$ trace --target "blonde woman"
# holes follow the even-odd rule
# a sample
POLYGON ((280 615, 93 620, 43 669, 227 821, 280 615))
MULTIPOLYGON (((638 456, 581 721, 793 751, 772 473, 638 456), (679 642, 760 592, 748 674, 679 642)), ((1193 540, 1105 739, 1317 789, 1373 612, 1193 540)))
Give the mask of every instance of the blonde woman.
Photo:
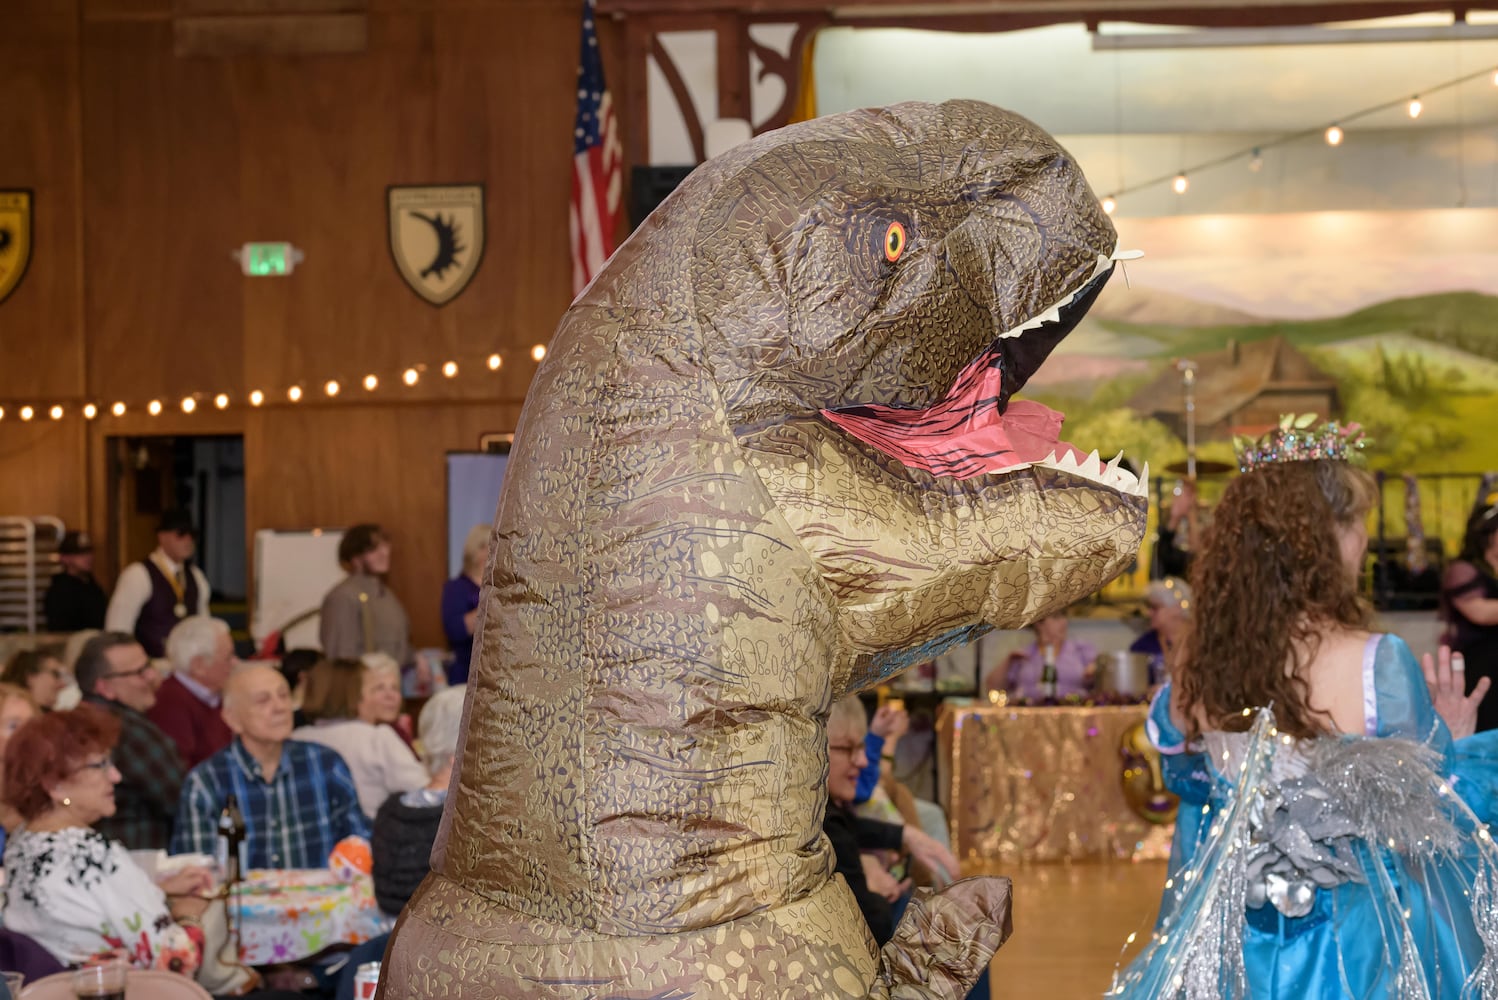
POLYGON ((365 661, 323 660, 309 671, 302 710, 311 724, 294 730, 292 739, 316 743, 336 751, 345 760, 354 781, 361 811, 371 819, 390 795, 425 787, 430 775, 391 725, 399 715, 402 703, 398 668, 388 657, 369 655, 365 661))
POLYGON ((445 633, 453 652, 453 659, 448 671, 449 685, 466 684, 469 672, 484 569, 488 561, 490 528, 486 525, 476 525, 470 531, 464 543, 462 572, 444 585, 441 602, 441 617, 445 633))

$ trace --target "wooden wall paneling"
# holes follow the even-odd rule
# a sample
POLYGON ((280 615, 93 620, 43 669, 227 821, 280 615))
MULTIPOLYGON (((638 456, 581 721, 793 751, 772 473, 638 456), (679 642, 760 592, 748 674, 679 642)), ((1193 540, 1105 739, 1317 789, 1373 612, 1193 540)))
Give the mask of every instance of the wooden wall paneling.
POLYGON ((4 420, 0 422, 0 516, 29 516, 50 515, 60 517, 71 527, 85 526, 87 515, 84 451, 85 447, 83 422, 76 419, 55 421, 42 417, 23 423, 8 409, 4 420))
POLYGON ((446 350, 473 352, 492 348, 506 353, 505 366, 484 398, 521 399, 536 367, 527 353, 535 343, 547 344, 572 295, 568 225, 579 20, 576 9, 536 6, 496 7, 445 13, 434 25, 433 94, 435 154, 430 182, 484 181, 486 191, 487 235, 482 267, 465 292, 438 312, 440 342, 446 350))
POLYGON ((7 11, 0 33, 0 161, 0 188, 30 188, 33 195, 33 237, 30 263, 20 283, 0 305, 0 399, 74 399, 83 392, 83 332, 80 312, 81 280, 79 255, 78 154, 79 119, 77 17, 72 3, 53 2, 48 9, 7 11))
MULTIPOLYGON (((388 183, 423 183, 432 175, 433 145, 429 17, 419 13, 370 14, 370 44, 364 54, 293 59, 247 57, 233 61, 237 113, 240 117, 242 206, 247 240, 290 240, 307 255, 289 278, 244 281, 245 385, 281 393, 287 385, 337 376, 347 384, 367 371, 393 371, 439 352, 434 311, 405 285, 391 261, 387 243, 385 200, 388 183)), ((430 376, 413 397, 435 392, 430 376)))
POLYGON ((412 621, 413 640, 420 646, 444 646, 439 617, 440 588, 446 576, 445 453, 450 450, 473 450, 483 432, 514 427, 519 405, 449 402, 395 406, 284 407, 252 413, 246 435, 246 468, 257 470, 246 482, 248 518, 252 527, 284 530, 346 526, 367 520, 383 524, 393 535, 391 586, 400 596, 412 621))
POLYGON ((179 59, 172 53, 170 24, 159 21, 94 21, 84 25, 84 134, 89 391, 107 397, 178 399, 190 391, 237 390, 242 363, 240 275, 229 254, 240 239, 237 136, 223 63, 202 59, 179 59))

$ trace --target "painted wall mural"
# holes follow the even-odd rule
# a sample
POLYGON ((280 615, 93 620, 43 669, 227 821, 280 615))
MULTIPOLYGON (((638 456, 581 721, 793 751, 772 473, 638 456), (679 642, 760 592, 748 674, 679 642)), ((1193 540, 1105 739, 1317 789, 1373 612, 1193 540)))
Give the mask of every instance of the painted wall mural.
MULTIPOLYGON (((1404 473, 1417 473, 1426 533, 1453 551, 1482 473, 1498 465, 1498 209, 1403 211, 1117 219, 1122 245, 1146 252, 1110 284, 1079 329, 1068 338, 1028 385, 1027 394, 1064 411, 1071 437, 1148 458, 1162 488, 1169 491, 1174 477, 1163 469, 1186 458, 1184 396, 1179 359, 1195 361, 1198 458, 1231 463, 1231 435, 1260 431, 1284 411, 1333 413, 1363 422, 1372 438, 1371 468, 1386 473, 1386 535, 1404 536, 1404 473)), ((1204 477, 1203 494, 1210 501, 1215 483, 1204 477)))

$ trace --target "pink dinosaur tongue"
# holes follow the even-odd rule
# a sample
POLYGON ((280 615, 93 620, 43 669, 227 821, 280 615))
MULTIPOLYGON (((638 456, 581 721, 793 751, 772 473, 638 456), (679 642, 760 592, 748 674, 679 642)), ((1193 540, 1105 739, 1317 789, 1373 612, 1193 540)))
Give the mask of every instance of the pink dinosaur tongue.
POLYGON ((985 354, 967 367, 944 399, 923 411, 867 404, 842 410, 822 410, 824 416, 852 436, 914 468, 939 476, 963 479, 1001 471, 1047 458, 1054 451, 1058 458, 1070 450, 1080 460, 1083 454, 1058 438, 1064 415, 1034 401, 1015 400, 1000 414, 1002 372, 985 354))

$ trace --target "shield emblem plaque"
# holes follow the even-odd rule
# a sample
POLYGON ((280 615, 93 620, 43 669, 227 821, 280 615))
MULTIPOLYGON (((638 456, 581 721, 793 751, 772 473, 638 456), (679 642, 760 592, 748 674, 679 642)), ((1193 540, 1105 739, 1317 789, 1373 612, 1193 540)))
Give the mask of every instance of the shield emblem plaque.
POLYGON ((443 306, 464 291, 479 267, 483 255, 485 231, 484 190, 481 184, 462 185, 390 186, 387 190, 388 238, 392 257, 401 276, 418 295, 434 306, 443 306))
POLYGON ((0 302, 4 301, 17 287, 26 273, 31 258, 33 226, 33 196, 31 190, 0 190, 0 302))

